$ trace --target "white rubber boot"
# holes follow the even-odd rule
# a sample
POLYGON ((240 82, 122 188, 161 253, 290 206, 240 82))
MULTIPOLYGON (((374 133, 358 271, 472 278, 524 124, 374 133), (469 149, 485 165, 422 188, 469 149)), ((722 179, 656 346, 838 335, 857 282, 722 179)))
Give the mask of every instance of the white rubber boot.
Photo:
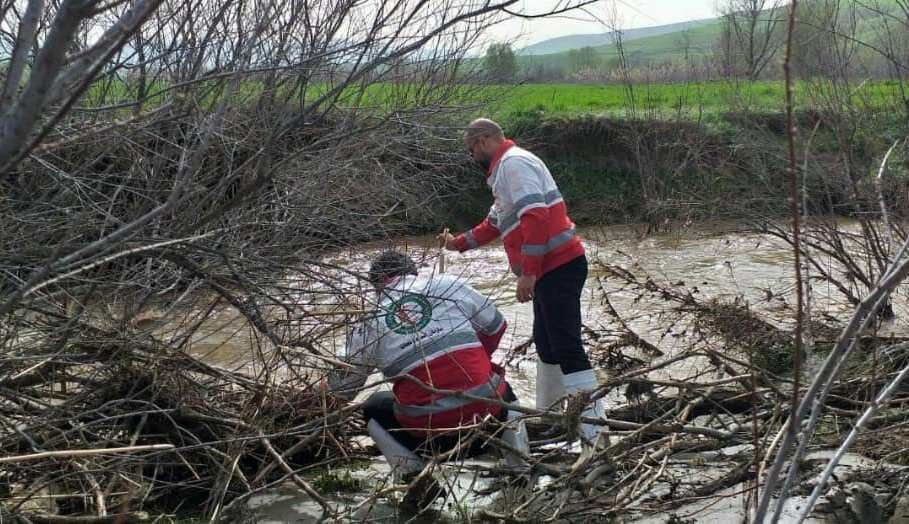
MULTIPOLYGON (((589 457, 599 448, 607 447, 609 443, 608 427, 588 423, 580 422, 578 428, 582 443, 582 458, 589 457)), ((593 370, 589 369, 564 376, 564 387, 567 394, 572 395, 583 392, 590 392, 596 390, 599 385, 593 370)), ((605 415, 602 399, 590 403, 582 412, 580 416, 592 418, 603 419, 605 415)))
POLYGON ((565 390, 561 368, 558 364, 546 364, 537 358, 536 367, 536 408, 543 410, 551 408, 557 411, 561 411, 558 406, 553 406, 554 403, 565 396, 565 390))
POLYGON ((507 425, 502 435, 502 440, 512 448, 521 453, 521 455, 508 451, 504 452, 505 463, 508 468, 519 469, 525 468, 528 465, 522 456, 529 456, 530 452, 529 439, 525 423, 521 418, 523 414, 517 411, 509 410, 507 418, 507 425))
POLYGON ((374 420, 370 420, 367 426, 368 433, 386 459, 397 479, 398 478, 421 471, 425 465, 424 461, 420 458, 412 451, 398 442, 387 430, 374 420))

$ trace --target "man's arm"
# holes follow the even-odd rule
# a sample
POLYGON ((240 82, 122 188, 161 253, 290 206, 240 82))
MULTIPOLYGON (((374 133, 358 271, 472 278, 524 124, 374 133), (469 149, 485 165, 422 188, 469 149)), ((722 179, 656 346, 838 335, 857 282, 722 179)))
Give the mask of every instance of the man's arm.
POLYGON ((487 217, 479 224, 470 230, 454 237, 446 243, 446 248, 462 252, 485 245, 499 237, 500 231, 498 228, 498 218, 493 206, 487 217))
POLYGON ((492 300, 475 290, 466 283, 462 283, 458 293, 459 307, 468 318, 487 354, 492 355, 497 348, 507 328, 507 322, 492 300))
POLYGON ((362 320, 351 329, 346 341, 344 354, 342 358, 345 362, 351 364, 350 368, 333 370, 330 374, 328 386, 330 391, 342 398, 351 399, 356 396, 360 389, 365 383, 373 369, 372 359, 377 341, 373 339, 373 333, 369 328, 366 321, 362 320))
POLYGON ((526 277, 539 278, 542 271, 542 264, 549 236, 548 231, 549 210, 545 207, 538 207, 518 212, 521 230, 524 242, 521 249, 522 255, 521 275, 526 277))

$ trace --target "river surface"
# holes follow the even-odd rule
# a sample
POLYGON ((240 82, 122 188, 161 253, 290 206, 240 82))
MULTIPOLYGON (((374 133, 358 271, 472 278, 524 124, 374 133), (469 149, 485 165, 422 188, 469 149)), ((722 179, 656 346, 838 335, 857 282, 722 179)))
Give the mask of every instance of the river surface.
MULTIPOLYGON (((582 299, 583 323, 594 330, 607 329, 612 321, 602 306, 600 282, 608 292, 610 301, 631 329, 669 355, 689 347, 690 341, 683 335, 685 324, 672 325, 666 318, 666 305, 638 299, 637 294, 622 287, 620 283, 604 277, 596 261, 600 260, 627 268, 637 274, 648 274, 658 283, 695 291, 698 300, 704 302, 712 298, 732 300, 739 296, 758 315, 782 327, 791 327, 793 317, 794 283, 791 249, 780 241, 749 232, 744 226, 734 223, 712 223, 677 229, 668 233, 645 236, 635 226, 621 226, 586 228, 580 230, 590 261, 590 274, 582 299)), ((509 271, 503 247, 498 242, 466 253, 445 253, 445 272, 465 277, 475 288, 491 297, 506 317, 509 326, 496 359, 503 360, 508 349, 530 339, 532 331, 532 305, 518 303, 515 296, 516 279, 509 271)), ((336 289, 344 289, 346 304, 326 306, 325 310, 368 310, 372 293, 345 271, 365 273, 372 257, 390 247, 405 250, 422 263, 421 273, 437 272, 439 252, 433 237, 404 237, 395 241, 360 245, 328 256, 325 262, 338 267, 336 289)), ((211 363, 230 368, 255 367, 263 355, 255 350, 257 338, 245 321, 234 312, 226 309, 206 320, 192 341, 191 351, 211 363)), ((816 282, 812 285, 811 308, 814 316, 824 315, 844 319, 852 309, 830 284, 816 282)), ((531 357, 509 367, 509 379, 522 403, 534 404, 534 365, 531 357)), ((897 318, 882 328, 885 332, 902 335, 909 333, 909 310, 904 299, 896 301, 897 318)), ((659 371, 659 379, 689 379, 702 371, 693 360, 659 371)), ((337 354, 342 351, 343 331, 339 329, 322 338, 326 350, 337 354)), ((297 333, 311 332, 334 317, 318 317, 296 327, 297 333)))

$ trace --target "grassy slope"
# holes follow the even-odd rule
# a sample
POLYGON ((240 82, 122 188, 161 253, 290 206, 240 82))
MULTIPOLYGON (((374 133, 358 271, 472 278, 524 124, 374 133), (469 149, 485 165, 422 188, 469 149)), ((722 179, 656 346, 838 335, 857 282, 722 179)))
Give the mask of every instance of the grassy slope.
MULTIPOLYGON (((711 51, 720 34, 722 27, 721 22, 717 21, 702 26, 679 32, 656 36, 628 42, 624 44, 625 53, 627 58, 634 63, 639 61, 656 63, 684 59, 687 53, 691 56, 703 56, 711 51)), ((616 46, 602 46, 596 50, 608 56, 617 56, 616 46)))
MULTIPOLYGON (((695 57, 704 56, 710 53, 719 36, 722 26, 718 20, 701 26, 682 31, 642 38, 629 41, 623 45, 627 59, 633 64, 646 63, 658 63, 684 60, 686 56, 695 57)), ((540 64, 548 68, 566 67, 570 62, 569 51, 537 56, 519 56, 519 62, 522 66, 530 67, 540 64)), ((616 45, 605 45, 594 48, 598 54, 606 60, 616 59, 618 55, 616 45)))
MULTIPOLYGON (((584 47, 596 47, 611 46, 613 42, 613 32, 608 33, 571 35, 553 38, 526 47, 517 52, 521 55, 541 55, 559 53, 584 47)), ((675 33, 707 24, 716 23, 712 18, 704 20, 696 20, 659 26, 629 29, 623 32, 623 39, 627 42, 640 39, 653 37, 666 34, 675 33)))

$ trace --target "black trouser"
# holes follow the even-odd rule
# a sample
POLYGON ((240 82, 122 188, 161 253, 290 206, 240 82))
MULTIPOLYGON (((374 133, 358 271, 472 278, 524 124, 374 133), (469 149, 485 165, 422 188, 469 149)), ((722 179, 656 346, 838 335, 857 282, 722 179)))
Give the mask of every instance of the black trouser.
POLYGON ((535 285, 533 301, 534 317, 533 335, 538 355, 541 361, 548 364, 558 364, 565 375, 592 368, 590 362, 584 350, 581 338, 581 295, 588 271, 586 256, 582 255, 542 276, 535 285))
MULTIPOLYGON (((397 441, 407 448, 424 457, 446 452, 452 450, 458 445, 460 436, 458 432, 452 432, 424 437, 418 436, 404 428, 395 417, 394 412, 395 397, 391 391, 381 391, 372 394, 363 404, 363 415, 366 422, 374 420, 390 433, 397 441)), ((484 447, 480 439, 476 439, 469 448, 458 454, 458 458, 468 458, 484 452, 484 447)), ((506 390, 503 400, 510 402, 517 400, 510 386, 506 384, 506 390)), ((506 420, 508 410, 504 406, 497 418, 501 421, 506 420)))

